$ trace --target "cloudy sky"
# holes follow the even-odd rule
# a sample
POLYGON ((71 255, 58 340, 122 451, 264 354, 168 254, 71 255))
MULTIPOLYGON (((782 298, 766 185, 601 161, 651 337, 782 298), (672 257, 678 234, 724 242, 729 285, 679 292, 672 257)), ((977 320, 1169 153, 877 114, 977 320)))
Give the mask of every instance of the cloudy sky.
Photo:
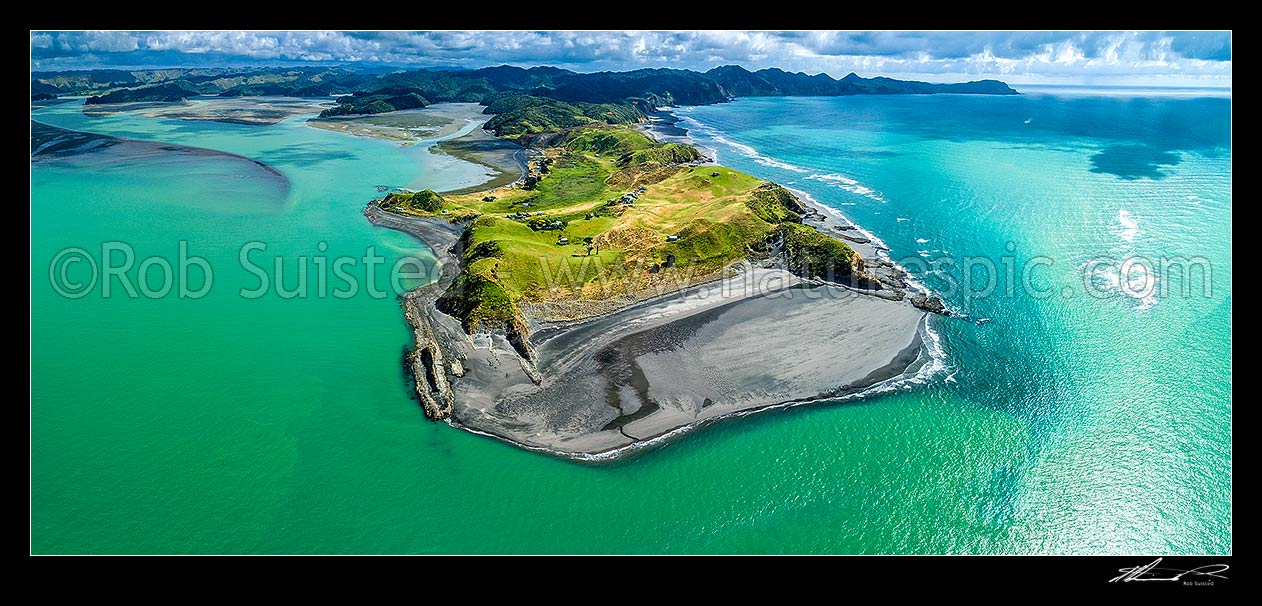
POLYGON ((134 68, 363 63, 409 67, 480 67, 504 64, 524 66, 553 65, 579 71, 621 70, 648 67, 671 67, 703 70, 723 64, 739 64, 751 69, 778 67, 792 71, 825 72, 838 78, 852 71, 864 76, 880 75, 936 81, 998 78, 1016 84, 1097 84, 1231 87, 1231 36, 1229 32, 923 32, 906 31, 846 32, 671 31, 373 32, 299 31, 34 32, 30 32, 32 70, 84 69, 106 67, 134 68))

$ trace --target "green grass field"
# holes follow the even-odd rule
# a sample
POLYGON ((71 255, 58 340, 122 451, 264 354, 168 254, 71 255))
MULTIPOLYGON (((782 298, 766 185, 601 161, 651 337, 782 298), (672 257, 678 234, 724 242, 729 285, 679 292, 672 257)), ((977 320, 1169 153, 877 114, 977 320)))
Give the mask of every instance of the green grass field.
MULTIPOLYGON (((765 247, 766 241, 789 232, 777 231, 782 224, 800 222, 792 196, 784 189, 727 167, 683 165, 674 161, 698 159, 695 149, 682 145, 657 143, 637 131, 616 127, 588 127, 571 131, 530 164, 547 167, 534 187, 503 187, 487 191, 443 197, 429 191, 387 196, 382 206, 397 212, 457 220, 477 216, 465 226, 462 276, 443 299, 448 310, 463 318, 469 331, 504 321, 522 322, 515 304, 569 298, 600 300, 672 283, 678 286, 702 281, 765 247), (633 204, 623 204, 620 197, 643 187, 633 204)), ((853 252, 839 242, 818 254, 838 254, 847 264, 853 252)))

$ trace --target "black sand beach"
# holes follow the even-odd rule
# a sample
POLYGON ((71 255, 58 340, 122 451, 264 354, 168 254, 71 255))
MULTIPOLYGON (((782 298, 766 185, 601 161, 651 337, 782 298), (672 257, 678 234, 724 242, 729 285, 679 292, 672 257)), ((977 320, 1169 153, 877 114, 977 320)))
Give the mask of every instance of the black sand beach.
MULTIPOLYGON (((575 321, 550 323, 523 305, 530 328, 529 347, 515 346, 509 335, 499 332, 467 334, 457 320, 435 308, 435 301, 457 274, 459 260, 451 254, 463 228, 442 221, 393 215, 370 203, 364 214, 376 224, 413 234, 432 248, 444 268, 439 280, 404 296, 405 317, 414 330, 415 349, 407 361, 427 416, 528 448, 575 459, 596 460, 616 458, 729 416, 743 415, 771 408, 858 395, 878 384, 915 372, 925 359, 924 336, 927 319, 919 287, 909 283, 903 270, 881 256, 882 248, 839 215, 807 198, 802 200, 811 210, 803 222, 853 246, 884 285, 875 291, 801 280, 773 260, 731 266, 722 278, 684 290, 609 307, 613 310, 575 321)), ((672 114, 657 111, 640 129, 658 139, 694 143, 672 114)), ((479 130, 452 143, 452 149, 493 138, 479 130)))
POLYGON ((739 266, 726 278, 577 322, 551 324, 532 320, 533 358, 523 358, 503 332, 467 335, 456 319, 436 309, 433 301, 449 286, 458 266, 449 251, 459 238, 460 226, 414 217, 399 217, 370 204, 364 212, 373 223, 412 234, 431 246, 444 267, 440 279, 404 297, 405 316, 415 332, 416 353, 408 361, 425 408, 459 426, 529 448, 577 459, 612 459, 722 418, 788 404, 848 396, 914 369, 919 358, 925 312, 904 301, 894 301, 839 286, 807 284, 783 269, 739 266))

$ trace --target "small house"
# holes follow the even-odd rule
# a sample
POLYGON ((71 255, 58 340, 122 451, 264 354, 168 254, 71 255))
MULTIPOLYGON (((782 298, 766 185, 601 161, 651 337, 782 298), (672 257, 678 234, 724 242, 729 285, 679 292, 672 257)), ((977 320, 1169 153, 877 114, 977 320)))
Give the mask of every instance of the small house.
POLYGON ((557 242, 558 245, 568 245, 569 243, 569 238, 567 237, 560 237, 557 242))
POLYGON ((666 240, 668 241, 666 242, 674 242, 678 240, 679 239, 679 235, 668 235, 666 240))

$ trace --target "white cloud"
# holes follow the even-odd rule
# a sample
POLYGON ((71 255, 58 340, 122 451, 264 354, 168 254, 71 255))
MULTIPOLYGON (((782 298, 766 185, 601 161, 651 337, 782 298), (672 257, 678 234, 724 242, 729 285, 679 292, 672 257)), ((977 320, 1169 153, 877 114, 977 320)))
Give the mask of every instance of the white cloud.
POLYGON ((1163 78, 1231 84, 1231 32, 951 32, 877 31, 747 32, 743 31, 373 32, 315 31, 281 32, 227 31, 167 31, 159 32, 31 32, 32 69, 200 65, 367 61, 404 66, 477 67, 506 63, 520 65, 552 64, 582 71, 652 67, 706 69, 731 62, 755 69, 774 66, 793 71, 826 72, 838 78, 849 72, 940 80, 1002 76, 1017 82, 1159 81, 1163 78))

